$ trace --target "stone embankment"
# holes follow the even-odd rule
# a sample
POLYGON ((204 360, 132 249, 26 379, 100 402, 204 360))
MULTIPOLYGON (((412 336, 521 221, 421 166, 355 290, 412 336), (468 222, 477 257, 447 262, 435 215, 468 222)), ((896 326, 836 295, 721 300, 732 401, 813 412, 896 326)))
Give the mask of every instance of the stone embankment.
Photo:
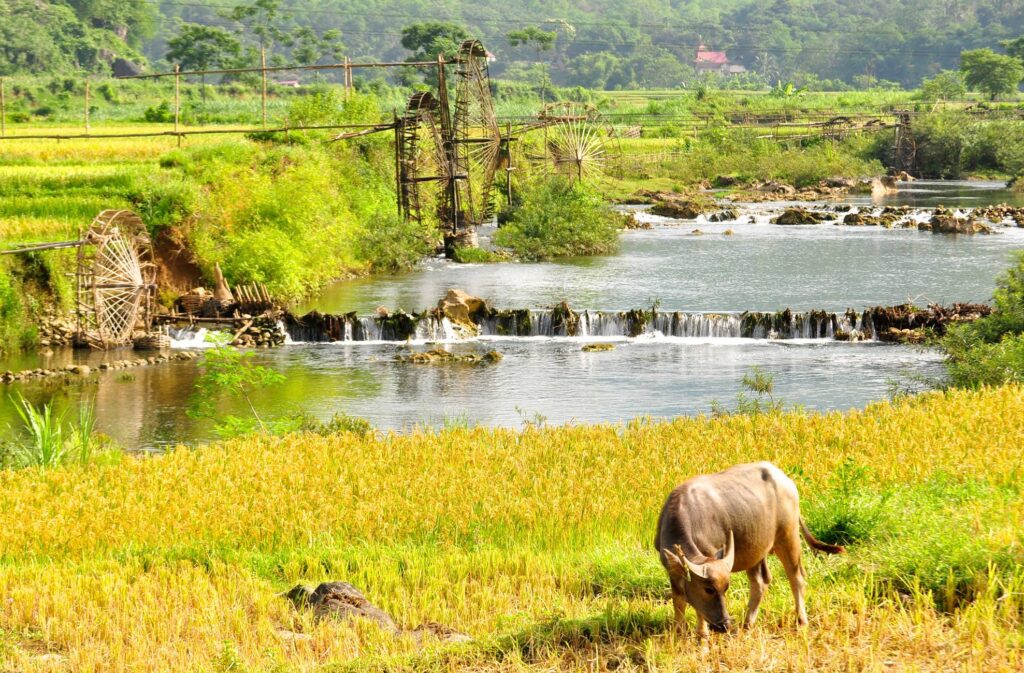
POLYGON ((49 379, 57 381, 65 381, 73 379, 86 379, 96 372, 116 371, 160 364, 177 361, 189 361, 198 357, 198 353, 191 351, 180 351, 172 353, 164 353, 144 358, 136 358, 113 360, 102 362, 96 365, 80 364, 70 364, 57 368, 40 368, 24 370, 16 372, 8 371, 0 374, 0 383, 10 383, 26 381, 36 379, 49 379))

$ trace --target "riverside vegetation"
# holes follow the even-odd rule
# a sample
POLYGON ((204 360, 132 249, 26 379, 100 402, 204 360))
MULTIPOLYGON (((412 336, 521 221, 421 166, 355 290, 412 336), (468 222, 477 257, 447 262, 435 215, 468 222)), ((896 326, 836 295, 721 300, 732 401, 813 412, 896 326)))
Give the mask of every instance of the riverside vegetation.
MULTIPOLYGON (((156 458, 0 473, 0 596, 0 668, 7 670, 281 670, 605 670, 700 669, 769 670, 873 669, 896 664, 916 670, 1020 670, 1024 600, 1020 437, 1024 435, 1024 388, 1011 386, 931 393, 848 413, 771 412, 609 425, 512 430, 454 427, 439 432, 252 435, 196 450, 181 448, 156 458), (850 549, 841 557, 808 556, 810 629, 796 630, 787 586, 777 580, 768 592, 757 629, 699 643, 673 635, 666 580, 651 544, 656 514, 669 488, 689 476, 756 459, 773 460, 797 480, 806 518, 817 536, 850 549), (297 581, 348 580, 405 626, 438 621, 470 635, 473 642, 456 646, 395 636, 368 623, 321 620, 294 608, 280 595, 297 581)), ((736 615, 746 594, 736 585, 729 607, 736 615)))

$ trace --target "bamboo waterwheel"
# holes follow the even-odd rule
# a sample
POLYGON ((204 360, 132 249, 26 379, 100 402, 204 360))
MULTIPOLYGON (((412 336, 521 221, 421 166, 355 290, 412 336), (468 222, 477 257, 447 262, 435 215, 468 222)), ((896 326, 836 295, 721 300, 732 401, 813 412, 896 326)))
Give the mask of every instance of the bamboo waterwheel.
POLYGON ((80 339, 91 346, 105 348, 131 343, 136 328, 148 332, 151 323, 156 269, 153 258, 151 241, 141 220, 135 213, 125 210, 105 210, 99 214, 80 237, 77 262, 77 305, 80 339))
POLYGON ((537 118, 544 131, 545 156, 553 173, 565 176, 572 181, 583 181, 607 172, 611 159, 618 155, 618 144, 617 133, 594 106, 568 101, 545 105, 537 118))
POLYGON ((502 136, 495 112, 490 86, 487 51, 479 40, 466 40, 460 47, 456 65, 456 100, 452 127, 455 161, 454 177, 455 181, 454 225, 456 229, 485 223, 494 213, 493 190, 495 176, 501 160, 502 136))
POLYGON ((410 97, 405 113, 398 121, 397 140, 398 144, 397 163, 400 208, 405 217, 420 224, 430 217, 436 216, 440 222, 448 222, 451 218, 450 192, 452 181, 452 165, 446 150, 444 135, 445 120, 440 104, 430 92, 419 92, 410 97))

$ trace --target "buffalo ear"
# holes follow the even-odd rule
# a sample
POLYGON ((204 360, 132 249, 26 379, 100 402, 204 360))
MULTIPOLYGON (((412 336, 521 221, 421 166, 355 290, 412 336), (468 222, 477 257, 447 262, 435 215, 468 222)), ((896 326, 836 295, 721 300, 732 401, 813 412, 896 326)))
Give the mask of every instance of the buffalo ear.
POLYGON ((661 551, 666 561, 670 575, 679 576, 687 576, 687 568, 683 558, 667 548, 663 548, 661 551))

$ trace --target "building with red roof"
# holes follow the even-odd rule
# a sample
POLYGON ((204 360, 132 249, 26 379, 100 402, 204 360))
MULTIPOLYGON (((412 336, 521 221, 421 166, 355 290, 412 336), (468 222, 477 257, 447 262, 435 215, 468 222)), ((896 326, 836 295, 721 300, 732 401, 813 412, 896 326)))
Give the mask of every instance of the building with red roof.
POLYGON ((705 45, 701 44, 697 49, 694 61, 694 67, 699 73, 708 72, 717 72, 721 74, 739 74, 747 71, 742 65, 735 64, 731 64, 725 51, 711 51, 705 45))

